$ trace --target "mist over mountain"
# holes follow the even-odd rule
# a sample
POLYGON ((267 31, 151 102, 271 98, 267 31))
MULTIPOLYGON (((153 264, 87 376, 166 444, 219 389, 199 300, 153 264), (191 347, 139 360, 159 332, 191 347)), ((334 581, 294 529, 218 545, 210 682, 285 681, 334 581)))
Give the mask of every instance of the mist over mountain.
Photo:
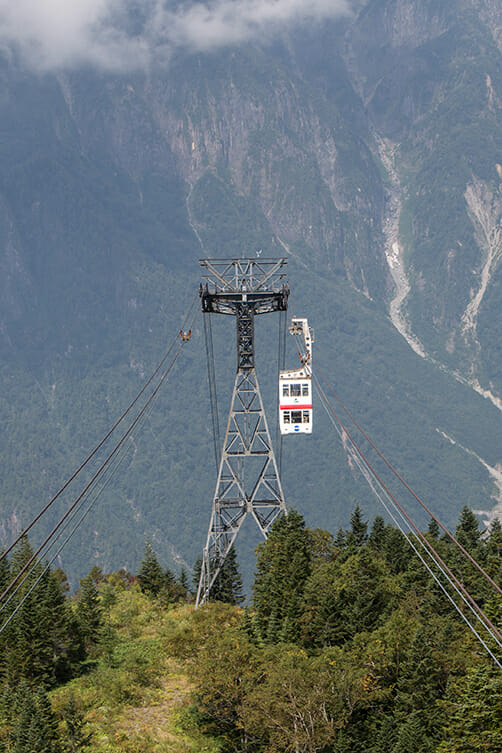
MULTIPOLYGON (((288 256, 292 314, 308 317, 316 332, 314 356, 341 398, 415 490, 448 525, 453 525, 463 504, 490 513, 499 505, 502 485, 502 299, 502 124, 502 9, 492 0, 459 3, 373 0, 352 3, 247 1, 119 3, 97 0, 77 4, 0 0, 0 399, 2 471, 0 476, 1 542, 5 546, 54 493, 102 436, 148 377, 178 329, 199 285, 199 257, 288 256)), ((126 460, 60 558, 73 579, 96 562, 106 569, 136 566, 148 535, 163 558, 191 565, 205 541, 215 480, 202 318, 141 433, 136 433, 126 460)), ((291 438, 283 443, 282 478, 288 503, 304 513, 309 524, 332 529, 346 523, 357 499, 369 516, 381 511, 349 460, 318 404, 313 438, 291 438)), ((257 320, 257 370, 274 433, 278 323, 269 315, 257 320)), ((215 348, 221 422, 225 423, 235 366, 233 321, 214 321, 215 348)), ((287 364, 296 360, 291 343, 287 364)), ((428 516, 413 513, 423 525, 428 516)))

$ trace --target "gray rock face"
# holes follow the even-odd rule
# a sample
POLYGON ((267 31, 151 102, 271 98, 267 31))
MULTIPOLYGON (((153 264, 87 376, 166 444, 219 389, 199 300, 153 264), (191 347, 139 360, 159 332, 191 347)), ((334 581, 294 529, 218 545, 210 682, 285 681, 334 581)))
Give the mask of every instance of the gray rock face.
MULTIPOLYGON (((451 438, 451 427, 436 426, 432 400, 411 360, 416 354, 429 375, 450 374, 449 391, 468 383, 466 416, 482 398, 492 439, 486 445, 480 428, 473 452, 493 469, 501 460, 493 447, 502 396, 500 336, 502 283, 500 260, 502 153, 502 103, 501 11, 498 2, 369 0, 355 3, 351 15, 291 28, 259 40, 204 52, 176 51, 166 67, 117 74, 76 67, 39 74, 24 68, 12 54, 3 56, 0 72, 0 347, 7 381, 15 368, 38 384, 13 448, 4 450, 12 460, 29 432, 29 415, 35 415, 48 432, 56 429, 59 443, 51 462, 36 461, 32 474, 14 473, 0 491, 0 508, 12 511, 10 496, 18 483, 26 513, 53 489, 48 473, 57 459, 68 466, 96 436, 78 423, 80 413, 96 416, 91 397, 98 384, 107 407, 98 410, 101 423, 120 406, 119 390, 132 391, 159 351, 159 333, 167 320, 182 318, 184 289, 197 284, 197 257, 244 255, 288 256, 299 275, 305 314, 325 323, 324 342, 333 341, 330 363, 347 354, 346 384, 376 426, 384 402, 375 386, 356 390, 354 377, 363 362, 377 383, 393 389, 394 366, 380 372, 387 346, 415 386, 408 391, 421 396, 415 419, 451 438), (333 298, 346 302, 334 314, 333 298), (78 407, 66 408, 78 392, 78 407)), ((152 506, 133 480, 116 493, 123 501, 123 515, 137 535, 158 527, 152 506)), ((485 473, 458 483, 477 503, 494 491, 485 473)), ((187 483, 177 454, 162 473, 173 473, 172 498, 187 483)), ((192 430, 178 432, 182 457, 200 437, 192 404, 192 430)), ((470 443, 465 437, 445 449, 452 467, 470 443)), ((456 504, 437 480, 442 491, 441 503, 453 518, 456 504)), ((403 417, 412 401, 398 402, 395 391, 390 405, 403 417)), ((201 469, 193 477, 199 501, 206 492, 201 469)), ((170 498, 176 527, 182 520, 182 506, 170 498)), ((332 488, 331 469, 321 473, 323 489, 332 488)), ((114 558, 104 543, 96 556, 114 558)), ((434 464, 426 452, 416 468, 434 464)), ((192 553, 188 534, 179 551, 192 553)), ((13 391, 9 408, 25 399, 13 391)), ((164 489, 167 476, 160 474, 154 482, 164 489)), ((154 439, 145 453, 154 458, 154 439)), ((202 370, 194 362, 191 380, 202 370)), ((404 464, 414 468, 412 452, 404 464)), ((424 434, 421 446, 433 446, 424 434)))

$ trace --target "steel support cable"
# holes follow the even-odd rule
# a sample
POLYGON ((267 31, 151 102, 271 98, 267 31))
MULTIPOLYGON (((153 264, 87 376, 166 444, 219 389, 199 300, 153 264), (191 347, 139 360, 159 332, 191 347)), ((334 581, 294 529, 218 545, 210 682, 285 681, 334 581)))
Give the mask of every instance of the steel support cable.
MULTIPOLYGON (((376 496, 434 580, 476 637, 498 666, 502 669, 502 665, 494 655, 486 643, 449 593, 419 551, 385 501, 385 496, 406 524, 406 519, 377 479, 373 479, 371 472, 363 464, 353 446, 349 442, 349 451, 354 462, 376 496), (374 480, 380 488, 375 488, 374 480)), ((420 545, 464 603, 501 649, 502 644, 491 631, 447 574, 422 542, 418 539, 420 545)), ((330 412, 329 402, 321 389, 316 385, 320 399, 335 429, 343 442, 345 429, 339 427, 330 412)))
MULTIPOLYGON (((2 626, 0 628, 0 634, 2 633, 22 607, 26 600, 33 591, 76 532, 85 519, 91 511, 127 456, 128 451, 127 449, 118 457, 118 461, 108 469, 108 475, 102 482, 101 486, 95 493, 93 498, 91 498, 86 510, 83 513, 68 535, 63 541, 55 553, 46 565, 38 577, 23 596, 19 603, 2 626)), ((38 564, 34 562, 31 569, 27 572, 24 580, 19 582, 14 590, 0 608, 0 613, 4 610, 22 586, 25 579, 29 578, 38 564)), ((63 526, 54 542, 57 543, 61 536, 76 516, 83 505, 75 509, 63 526)), ((145 412, 140 423, 138 423, 138 428, 151 413, 155 400, 150 403, 148 412, 145 412)), ((47 551, 43 556, 47 556, 48 551, 52 548, 53 544, 50 544, 47 551)))
MULTIPOLYGON (((20 601, 4 623, 0 628, 0 634, 3 632, 22 607, 25 602, 49 569, 95 505, 113 476, 120 466, 128 453, 124 452, 104 482, 91 501, 79 520, 51 558, 47 563, 38 577, 31 585, 20 601)), ((37 566, 37 562, 33 562, 32 568, 26 573, 25 578, 17 584, 16 588, 12 591, 7 599, 0 607, 0 614, 7 607, 11 600, 16 595, 23 584, 32 574, 37 566)), ((56 543, 64 531, 75 517, 81 508, 79 505, 73 512, 66 522, 54 543, 56 543)), ((48 547, 48 551, 52 548, 53 544, 48 547)))
POLYGON ((42 543, 0 596, 0 603, 7 596, 19 580, 26 572, 29 567, 67 519, 78 504, 87 493, 97 479, 115 456, 125 441, 134 429, 145 412, 147 408, 157 394, 175 363, 186 341, 181 340, 177 350, 172 359, 169 365, 162 375, 159 382, 143 407, 121 438, 77 498, 42 543))
MULTIPOLYGON (((406 532, 396 516, 385 500, 385 494, 381 495, 379 491, 374 485, 370 474, 362 465, 357 455, 353 452, 352 456, 362 474, 366 479, 376 497, 377 497, 386 511, 409 545, 436 583, 474 635, 487 652, 498 667, 502 669, 502 665, 484 640, 453 598, 441 581, 438 576, 429 565, 415 545, 414 541, 406 532)), ((469 604, 455 585, 443 571, 440 565, 431 556, 430 552, 424 548, 422 543, 419 542, 421 546, 441 572, 445 578, 458 594, 464 603, 498 645, 502 648, 501 644, 482 621, 471 605, 469 604)))
MULTIPOLYGON (((38 552, 44 557, 50 557, 49 552, 57 543, 65 531, 85 504, 88 503, 88 508, 69 536, 60 547, 49 563, 49 567, 62 550, 82 521, 87 515, 95 504, 127 456, 128 450, 124 445, 120 451, 103 472, 103 477, 98 479, 95 485, 89 489, 89 493, 82 498, 80 504, 75 507, 57 534, 48 545, 44 552, 38 552), (96 488, 100 482, 102 487, 96 488)), ((4 610, 22 586, 24 581, 29 578, 37 567, 38 562, 34 561, 31 568, 25 574, 25 579, 19 582, 16 587, 10 594, 6 600, 0 605, 0 613, 4 610)), ((137 424, 138 428, 148 414, 146 412, 142 418, 142 422, 137 424)), ((151 412, 151 403, 149 412, 151 412)))
POLYGON ((330 391, 352 422, 365 438, 383 461, 396 477, 422 507, 435 521, 450 539, 502 597, 502 589, 489 575, 482 567, 433 513, 407 483, 373 442, 351 414, 329 384, 316 363, 316 370, 321 376, 330 391))
MULTIPOLYGON (((9 547, 0 554, 0 561, 2 561, 49 509, 52 505, 68 487, 71 483, 103 446, 115 430, 135 405, 155 378, 163 366, 170 354, 179 336, 180 335, 176 335, 164 356, 140 391, 123 412, 100 442, 95 447, 63 485, 29 524, 9 547)), ((186 324, 190 313, 198 296, 196 295, 183 321, 183 328, 186 324)))
MULTIPOLYGON (((48 552, 59 540, 64 532, 87 501, 89 502, 88 507, 70 533, 63 542, 42 573, 24 596, 14 612, 0 629, 0 633, 2 632, 13 617, 19 610, 26 599, 40 581, 44 574, 64 548, 96 503, 126 457, 128 450, 121 449, 121 455, 117 455, 119 461, 115 462, 116 458, 113 459, 114 465, 111 464, 103 473, 104 479, 98 479, 102 482, 100 488, 96 490, 91 488, 89 496, 84 498, 82 504, 77 506, 65 522, 60 531, 52 543, 49 544, 43 556, 48 556, 48 552), (94 492, 94 498, 90 495, 94 492)), ((146 410, 135 428, 140 428, 148 416, 151 414, 155 400, 158 396, 158 392, 150 402, 145 406, 146 410)), ((5 609, 22 585, 25 579, 22 579, 6 600, 0 607, 0 613, 5 609)), ((26 571, 25 578, 29 578, 37 566, 37 562, 34 561, 30 570, 26 571)))
POLYGON ((216 469, 218 470, 219 464, 220 446, 220 436, 215 374, 214 354, 212 334, 211 313, 204 313, 203 315, 208 376, 208 378, 213 436, 216 469))
MULTIPOLYGON (((329 403, 327 403, 330 412, 343 430, 350 442, 374 477, 379 483, 389 497, 405 518, 410 526, 436 559, 442 566, 456 584, 460 590, 478 613, 497 639, 502 642, 502 635, 467 591, 463 585, 446 564, 414 522, 391 493, 362 452, 354 440, 329 403)), ((314 374, 313 377, 317 390, 321 393, 321 388, 314 374)))
MULTIPOLYGON (((279 373, 285 369, 286 340, 287 324, 286 310, 281 310, 279 313, 279 335, 278 358, 278 369, 279 373)), ((283 435, 280 432, 280 421, 278 415, 276 438, 276 445, 279 449, 279 458, 278 467, 279 477, 281 476, 282 470, 283 435)), ((277 412, 278 414, 279 412, 280 395, 279 397, 277 412)))

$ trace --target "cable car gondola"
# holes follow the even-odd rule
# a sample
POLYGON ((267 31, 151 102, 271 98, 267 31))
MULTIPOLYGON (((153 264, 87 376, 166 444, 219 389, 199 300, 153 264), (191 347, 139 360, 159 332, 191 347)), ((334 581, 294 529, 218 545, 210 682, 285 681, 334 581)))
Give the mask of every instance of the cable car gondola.
POLYGON ((303 366, 296 370, 285 370, 279 372, 279 422, 281 435, 294 434, 311 434, 313 421, 312 400, 312 390, 311 369, 313 334, 308 325, 307 319, 293 318, 289 330, 292 335, 302 335, 305 352, 299 356, 303 366))

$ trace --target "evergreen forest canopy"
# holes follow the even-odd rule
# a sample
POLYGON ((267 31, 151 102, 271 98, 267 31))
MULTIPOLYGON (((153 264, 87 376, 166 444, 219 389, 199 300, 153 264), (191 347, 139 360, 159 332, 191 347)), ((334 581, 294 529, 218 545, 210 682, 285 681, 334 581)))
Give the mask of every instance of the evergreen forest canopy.
MULTIPOLYGON (((209 50, 177 48, 164 65, 120 70, 78 64, 71 54, 72 35, 62 35, 73 64, 32 68, 2 27, 0 54, 0 454, 0 544, 8 546, 98 443, 151 373, 173 334, 177 333, 199 283, 199 257, 287 256, 292 314, 307 316, 316 333, 315 358, 350 410, 415 491, 446 524, 453 527, 464 504, 489 518, 499 502, 502 379, 500 339, 502 282, 500 261, 502 106, 501 8, 495 0, 357 0, 346 15, 267 29, 267 34, 209 50)), ((200 554, 207 530, 214 477, 201 319, 154 411, 128 444, 129 455, 60 559, 73 589, 94 564, 106 572, 138 569, 145 537, 177 574, 200 554)), ((357 501, 374 517, 378 507, 315 403, 315 434, 299 446, 295 439, 284 442, 282 482, 287 503, 304 513, 314 526, 334 530, 347 523, 357 501)), ((271 428, 276 420, 277 326, 273 316, 257 324, 257 370, 271 428)), ((225 425, 235 363, 233 322, 213 322, 221 426, 225 425)), ((72 499, 65 498, 31 535, 35 549, 72 499)), ((245 580, 251 580, 253 555, 238 551, 245 580)), ((127 33, 142 36, 142 13, 127 24, 127 33)), ((291 343, 286 365, 297 363, 291 343)), ((178 2, 180 13, 199 4, 178 2)))
MULTIPOLYGON (((502 673, 416 557, 402 533, 377 516, 370 527, 357 506, 346 530, 340 528, 335 536, 324 530, 308 528, 302 516, 293 510, 274 524, 268 540, 259 545, 252 601, 242 609, 242 584, 234 551, 230 556, 209 603, 193 611, 194 590, 184 572, 177 579, 169 567, 162 566, 149 540, 136 576, 123 572, 105 574, 96 567, 81 581, 78 593, 69 595, 64 573, 36 561, 12 599, 2 607, 2 624, 18 609, 0 636, 0 751, 59 753, 70 751, 202 753, 343 753, 444 753, 499 752, 502 744, 502 673)), ((502 625, 502 599, 431 520, 426 535, 499 629, 502 625)), ((475 515, 465 506, 455 531, 457 539, 494 579, 502 584, 502 527, 496 520, 487 535, 481 535, 475 515)), ((13 554, 1 561, 0 585, 3 590, 32 554, 29 542, 24 538, 13 554)), ((489 647, 500 662, 501 647, 490 643, 489 647)))

